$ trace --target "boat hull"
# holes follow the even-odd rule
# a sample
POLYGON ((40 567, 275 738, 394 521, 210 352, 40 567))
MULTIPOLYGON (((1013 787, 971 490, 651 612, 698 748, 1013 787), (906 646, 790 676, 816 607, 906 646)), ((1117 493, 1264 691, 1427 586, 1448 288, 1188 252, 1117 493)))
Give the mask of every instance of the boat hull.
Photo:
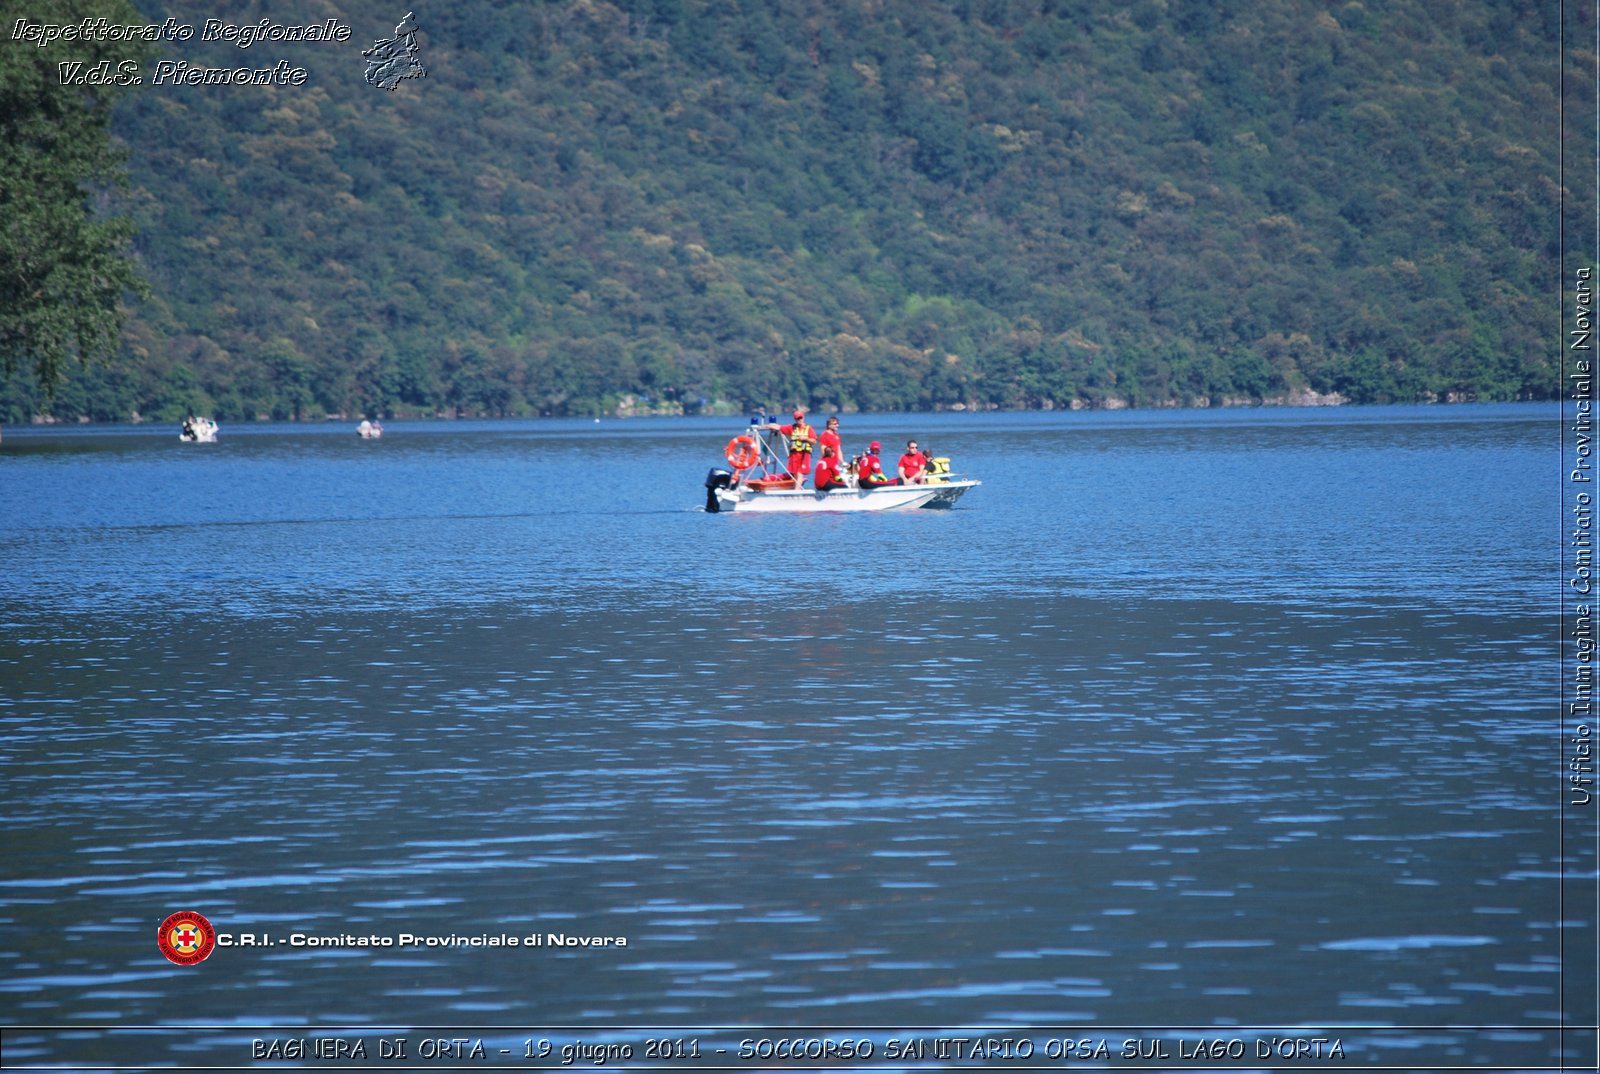
POLYGON ((753 490, 746 486, 728 489, 715 489, 715 495, 720 511, 746 513, 779 512, 851 512, 925 508, 948 508, 967 490, 981 483, 976 480, 960 480, 933 484, 837 489, 821 492, 811 489, 753 490))

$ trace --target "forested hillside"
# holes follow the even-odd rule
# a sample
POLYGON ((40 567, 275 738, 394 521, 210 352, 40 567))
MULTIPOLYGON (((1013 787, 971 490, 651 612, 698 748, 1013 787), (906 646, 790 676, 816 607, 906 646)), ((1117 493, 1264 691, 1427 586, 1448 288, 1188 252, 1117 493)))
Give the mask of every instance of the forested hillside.
MULTIPOLYGON (((234 5, 231 23, 345 21, 355 36, 341 43, 164 43, 160 55, 200 65, 261 67, 285 59, 310 71, 304 86, 136 86, 120 97, 114 128, 129 148, 137 255, 154 293, 132 307, 122 358, 108 370, 75 370, 48 410, 111 420, 205 412, 225 421, 367 413, 562 414, 791 404, 868 409, 1204 404, 1333 394, 1353 402, 1548 397, 1559 391, 1560 95, 1591 87, 1593 3, 1556 3, 1267 0, 569 0, 417 4, 423 77, 387 91, 366 84, 360 49, 392 33, 406 8, 368 0, 234 5)), ((9 378, 0 414, 15 422, 46 407, 27 377, 9 378)), ((1574 248, 1588 248, 1592 182, 1566 191, 1574 248)), ((146 18, 202 24, 214 11, 139 0, 146 18)), ((1566 151, 1593 164, 1592 130, 1573 124, 1566 151)))

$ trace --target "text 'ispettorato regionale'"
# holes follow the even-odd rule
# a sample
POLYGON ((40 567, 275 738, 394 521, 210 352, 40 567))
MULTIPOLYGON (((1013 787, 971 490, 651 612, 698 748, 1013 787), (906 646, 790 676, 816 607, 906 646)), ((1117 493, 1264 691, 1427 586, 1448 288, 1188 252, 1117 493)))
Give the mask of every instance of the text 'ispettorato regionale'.
MULTIPOLYGON (((253 23, 235 23, 220 19, 206 19, 198 28, 170 17, 163 22, 146 24, 116 23, 99 16, 70 23, 35 22, 21 17, 12 26, 11 39, 43 48, 57 42, 112 42, 116 41, 167 42, 225 42, 246 50, 261 42, 280 43, 348 42, 354 36, 351 26, 335 18, 307 24, 279 23, 265 18, 253 23)), ((194 85, 303 85, 310 74, 305 68, 293 66, 283 59, 264 67, 205 67, 182 60, 158 60, 147 76, 136 60, 94 62, 64 61, 57 65, 62 85, 194 85)))

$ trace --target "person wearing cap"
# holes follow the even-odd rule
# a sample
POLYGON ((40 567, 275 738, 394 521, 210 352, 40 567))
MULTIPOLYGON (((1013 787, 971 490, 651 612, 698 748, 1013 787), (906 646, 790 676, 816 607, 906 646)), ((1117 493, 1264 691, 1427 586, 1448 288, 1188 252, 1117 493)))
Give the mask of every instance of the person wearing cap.
POLYGON ((887 477, 882 468, 879 456, 881 444, 875 441, 870 444, 868 452, 859 458, 857 471, 858 487, 869 488, 895 484, 895 481, 887 477))
POLYGON ((918 447, 917 443, 914 439, 908 442, 906 451, 900 458, 898 462, 898 472, 901 484, 918 483, 924 483, 925 477, 926 459, 918 447))
POLYGON ((767 429, 779 432, 787 438, 789 445, 788 473, 801 482, 811 471, 811 457, 816 444, 816 433, 813 427, 805 423, 805 413, 798 409, 793 412, 793 420, 791 424, 781 425, 774 423, 766 425, 767 429))

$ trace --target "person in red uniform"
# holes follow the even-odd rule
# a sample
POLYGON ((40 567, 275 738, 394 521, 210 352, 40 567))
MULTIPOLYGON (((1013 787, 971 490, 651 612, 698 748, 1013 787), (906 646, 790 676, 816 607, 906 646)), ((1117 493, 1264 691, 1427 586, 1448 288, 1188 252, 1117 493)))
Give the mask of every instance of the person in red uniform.
POLYGON ((859 487, 868 488, 895 484, 895 481, 887 477, 882 468, 879 453, 881 446, 879 442, 873 441, 870 446, 868 452, 859 458, 857 474, 859 487))
POLYGON ((839 458, 830 446, 822 446, 821 457, 817 464, 813 476, 814 487, 819 491, 848 487, 841 474, 839 458))
POLYGON ((898 462, 898 473, 901 484, 916 483, 923 483, 925 479, 926 460, 923 454, 919 451, 916 440, 908 441, 906 452, 900 458, 898 462))
POLYGON ((788 439, 790 451, 788 465, 788 472, 802 482, 811 471, 812 454, 816 446, 817 438, 814 428, 805 422, 805 413, 797 409, 793 415, 793 422, 787 425, 767 424, 767 429, 779 432, 788 439))
POLYGON ((843 460, 844 456, 839 429, 840 425, 839 418, 835 415, 829 417, 825 424, 825 429, 818 435, 818 446, 819 450, 831 447, 836 460, 843 460))

